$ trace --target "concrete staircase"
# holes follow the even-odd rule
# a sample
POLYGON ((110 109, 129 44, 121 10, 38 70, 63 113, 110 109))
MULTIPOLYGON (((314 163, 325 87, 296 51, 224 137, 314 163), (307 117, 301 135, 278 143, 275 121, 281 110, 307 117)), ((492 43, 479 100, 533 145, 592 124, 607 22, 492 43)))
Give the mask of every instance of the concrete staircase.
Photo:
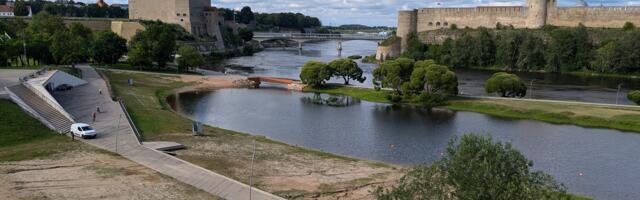
POLYGON ((22 102, 18 104, 29 112, 37 112, 32 114, 40 115, 35 117, 41 121, 50 128, 51 128, 60 133, 65 133, 69 132, 69 129, 73 122, 51 106, 40 97, 28 88, 22 84, 17 85, 6 88, 16 96, 22 102), (28 108, 23 107, 28 105, 28 108))

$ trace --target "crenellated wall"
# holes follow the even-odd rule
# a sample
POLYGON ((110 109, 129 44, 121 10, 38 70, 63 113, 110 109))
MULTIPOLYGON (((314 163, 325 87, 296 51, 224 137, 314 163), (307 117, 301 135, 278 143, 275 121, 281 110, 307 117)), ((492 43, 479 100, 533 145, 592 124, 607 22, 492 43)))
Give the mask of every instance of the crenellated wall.
MULTIPOLYGON (((511 25, 516 28, 540 28, 545 25, 565 26, 572 27, 582 24, 588 27, 621 28, 627 22, 631 22, 640 26, 640 6, 632 7, 557 7, 557 0, 527 0, 526 6, 500 6, 482 7, 456 8, 423 8, 406 11, 400 11, 398 15, 398 23, 397 36, 402 38, 401 46, 402 50, 406 49, 406 36, 411 33, 422 32, 449 28, 454 24, 459 28, 476 28, 480 27, 495 28, 497 23, 507 26, 511 25)), ((435 41, 439 38, 431 38, 435 41)))

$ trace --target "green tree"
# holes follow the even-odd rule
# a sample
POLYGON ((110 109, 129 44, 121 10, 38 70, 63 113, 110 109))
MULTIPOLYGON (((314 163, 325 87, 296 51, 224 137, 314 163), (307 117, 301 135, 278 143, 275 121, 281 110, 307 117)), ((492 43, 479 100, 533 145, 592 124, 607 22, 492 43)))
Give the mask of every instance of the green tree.
POLYGON ((640 91, 636 90, 629 92, 627 96, 628 99, 633 102, 637 104, 638 105, 640 105, 640 91))
POLYGON ((445 66, 435 64, 435 62, 431 60, 425 61, 419 61, 415 63, 414 69, 411 75, 409 85, 413 93, 436 93, 441 94, 445 96, 453 96, 457 95, 458 91, 458 82, 456 74, 445 66))
POLYGON ((198 50, 191 46, 184 45, 179 48, 178 53, 179 57, 177 59, 178 66, 180 70, 188 70, 191 68, 201 66, 205 64, 206 63, 205 59, 202 55, 198 50))
POLYGON ((412 33, 407 36, 407 48, 403 54, 402 57, 409 58, 415 60, 424 60, 425 58, 425 53, 428 49, 428 45, 422 43, 416 35, 415 33, 412 33))
POLYGON ((13 11, 15 16, 27 16, 29 13, 27 2, 23 0, 16 0, 14 4, 14 11, 13 11))
POLYGON ((583 24, 579 24, 579 26, 575 29, 573 34, 576 45, 575 49, 576 55, 574 59, 574 66, 572 71, 578 69, 588 69, 591 61, 593 57, 593 46, 592 41, 587 29, 583 24))
POLYGON ((242 8, 238 17, 239 17, 238 22, 240 23, 247 24, 251 23, 251 21, 255 20, 255 16, 250 7, 246 6, 242 8))
POLYGON ((40 12, 32 17, 32 19, 27 28, 27 32, 33 35, 40 34, 44 37, 47 38, 53 35, 55 32, 67 30, 62 18, 58 17, 59 16, 52 15, 46 12, 40 12))
POLYGON ((254 36, 254 32, 247 28, 241 28, 239 29, 238 30, 238 34, 243 41, 247 42, 252 40, 254 36))
POLYGON ((133 63, 135 63, 147 66, 151 65, 151 61, 157 63, 158 67, 163 68, 165 67, 167 62, 173 61, 173 54, 176 50, 176 33, 174 28, 170 25, 159 22, 155 22, 147 25, 145 30, 137 33, 130 42, 129 46, 130 48, 129 53, 129 57, 133 63))
POLYGON ((512 70, 516 69, 518 62, 520 54, 520 48, 524 40, 522 32, 518 31, 509 31, 505 32, 501 32, 496 38, 497 44, 496 61, 505 66, 509 69, 512 70))
POLYGON ((87 56, 87 52, 85 48, 86 44, 83 43, 81 38, 72 34, 70 31, 57 31, 51 38, 51 45, 49 48, 54 60, 58 64, 69 64, 75 67, 75 64, 85 60, 87 56))
POLYGON ((400 179, 399 184, 387 190, 380 187, 374 191, 374 195, 381 200, 412 199, 443 199, 447 200, 460 199, 481 199, 504 200, 518 199, 525 200, 552 199, 565 199, 569 198, 565 191, 565 187, 555 181, 553 177, 540 171, 532 171, 533 164, 509 143, 493 142, 491 137, 472 134, 463 135, 460 140, 452 139, 443 157, 430 166, 416 166, 400 179))
POLYGON ((326 64, 318 61, 307 61, 303 66, 300 74, 300 78, 303 83, 308 85, 312 87, 316 87, 320 86, 330 79, 331 73, 326 64))
POLYGON ((414 60, 409 59, 405 58, 400 58, 395 60, 389 60, 382 62, 378 68, 374 69, 373 74, 374 78, 373 82, 376 88, 393 88, 397 95, 399 95, 402 93, 402 85, 406 82, 410 80, 411 74, 413 71, 414 60))
POLYGON ((476 51, 476 44, 475 40, 470 34, 465 34, 455 41, 451 50, 451 66, 455 68, 466 68, 476 66, 476 63, 474 59, 477 56, 474 54, 476 51))
POLYGON ((636 30, 636 26, 631 22, 626 22, 623 26, 623 30, 626 31, 631 31, 636 30))
POLYGON ((544 45, 543 40, 530 34, 526 34, 524 41, 519 48, 519 53, 516 65, 521 70, 536 70, 541 67, 542 67, 546 64, 544 52, 544 45))
POLYGON ((357 63, 350 59, 346 58, 341 58, 343 59, 338 59, 333 61, 328 64, 329 69, 331 72, 332 76, 337 76, 343 79, 345 85, 349 85, 349 80, 355 80, 361 83, 367 79, 363 75, 363 70, 359 67, 357 63))
POLYGON ((481 27, 479 30, 478 37, 476 38, 476 42, 475 47, 473 53, 472 63, 479 65, 484 67, 493 65, 495 60, 496 46, 494 40, 492 36, 486 28, 481 27))
POLYGON ((72 35, 77 36, 88 41, 84 41, 88 43, 89 43, 93 36, 93 31, 87 27, 80 23, 74 22, 69 25, 69 31, 70 31, 72 35))
POLYGON ((113 64, 117 63, 120 58, 127 52, 126 40, 115 33, 110 31, 101 31, 96 34, 89 51, 93 60, 99 63, 113 64))
POLYGON ((527 87, 525 83, 516 75, 503 72, 498 72, 488 79, 485 84, 485 89, 488 94, 494 93, 498 93, 502 97, 518 97, 522 98, 522 97, 526 96, 527 87))
POLYGON ((619 45, 620 61, 618 71, 623 72, 635 72, 640 71, 640 31, 637 30, 626 33, 619 45))
POLYGON ((547 71, 551 72, 572 71, 574 67, 574 62, 576 55, 576 50, 577 46, 572 31, 566 28, 558 28, 551 31, 550 35, 551 39, 548 46, 546 56, 547 54, 547 71))
POLYGON ((595 54, 595 58, 591 65, 591 70, 602 73, 612 71, 617 67, 620 60, 618 52, 618 47, 617 42, 611 41, 596 50, 595 54))

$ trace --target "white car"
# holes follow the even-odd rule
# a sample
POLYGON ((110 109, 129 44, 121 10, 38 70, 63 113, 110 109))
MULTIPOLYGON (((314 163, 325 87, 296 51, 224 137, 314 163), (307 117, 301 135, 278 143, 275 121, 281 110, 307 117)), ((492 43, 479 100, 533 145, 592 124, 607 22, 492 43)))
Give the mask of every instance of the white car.
POLYGON ((74 123, 76 124, 72 124, 70 129, 71 133, 78 137, 80 137, 86 139, 95 138, 97 135, 96 131, 89 125, 88 124, 80 123, 74 123))

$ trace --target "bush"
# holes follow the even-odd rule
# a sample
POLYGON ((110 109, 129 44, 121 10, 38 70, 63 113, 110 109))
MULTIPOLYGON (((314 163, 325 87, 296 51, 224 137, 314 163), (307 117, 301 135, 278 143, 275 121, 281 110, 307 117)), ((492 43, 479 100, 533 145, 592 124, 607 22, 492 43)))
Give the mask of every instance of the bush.
POLYGON ((440 93, 434 93, 426 92, 419 95, 417 100, 419 104, 425 108, 429 109, 438 106, 444 105, 447 96, 440 93))
POLYGON ((632 31, 636 29, 636 27, 633 23, 629 22, 626 22, 623 27, 623 30, 626 31, 632 31))
POLYGON ((527 87, 524 82, 522 82, 518 76, 504 72, 499 72, 494 74, 491 78, 486 81, 485 88, 486 92, 490 94, 493 93, 498 93, 502 97, 517 97, 521 98, 526 96, 527 87))
POLYGON ((390 102, 395 103, 399 103, 401 102, 403 98, 401 94, 396 93, 392 93, 388 95, 387 94, 387 98, 390 102))
POLYGON ((387 200, 396 199, 493 199, 497 200, 518 199, 528 200, 539 199, 569 199, 564 186, 555 182, 553 177, 542 172, 532 170, 532 162, 526 158, 509 143, 504 144, 500 142, 494 143, 491 137, 471 134, 462 136, 461 140, 451 139, 443 157, 432 165, 415 167, 399 180, 399 184, 388 190, 379 187, 372 193, 379 199, 387 200))
POLYGON ((629 92, 627 96, 627 98, 631 101, 632 101, 637 104, 640 105, 640 91, 636 90, 629 92))
POLYGON ((363 57, 359 55, 352 55, 347 58, 354 60, 360 59, 363 57))
POLYGON ((325 81, 329 80, 331 76, 330 70, 326 64, 318 61, 310 61, 305 63, 301 70, 300 78, 303 83, 308 85, 312 87, 316 87, 320 86, 325 83, 325 81))

